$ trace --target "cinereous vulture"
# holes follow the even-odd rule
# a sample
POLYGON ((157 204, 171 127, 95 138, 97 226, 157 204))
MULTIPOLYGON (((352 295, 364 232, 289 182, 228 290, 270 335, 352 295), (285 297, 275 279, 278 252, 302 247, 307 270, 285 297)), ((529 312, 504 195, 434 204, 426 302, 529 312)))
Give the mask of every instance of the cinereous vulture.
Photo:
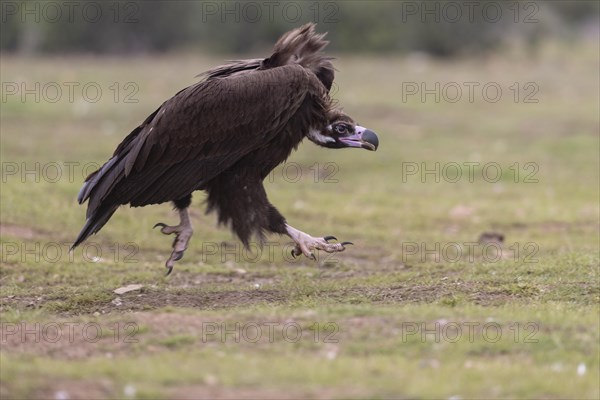
POLYGON ((172 201, 180 216, 180 223, 174 226, 158 223, 162 233, 168 235, 175 234, 172 253, 166 262, 169 274, 177 260, 182 258, 193 232, 188 212, 193 191, 207 190, 207 211, 217 211, 219 223, 228 224, 244 245, 248 246, 252 235, 263 241, 265 233, 287 234, 296 244, 291 254, 315 258, 313 251, 342 252, 350 242, 333 243, 334 236, 314 237, 292 227, 268 199, 263 184, 265 177, 289 156, 305 137, 317 145, 331 149, 360 148, 375 151, 378 146, 378 138, 374 132, 356 124, 353 119, 335 107, 329 94, 334 78, 334 66, 322 51, 328 43, 322 34, 316 33, 314 24, 308 24, 284 34, 275 45, 269 58, 236 61, 205 72, 205 79, 182 90, 165 102, 121 142, 110 159, 99 169, 88 176, 78 195, 78 203, 88 202, 86 223, 73 244, 74 248, 103 227, 120 205, 129 204, 136 207, 172 201))

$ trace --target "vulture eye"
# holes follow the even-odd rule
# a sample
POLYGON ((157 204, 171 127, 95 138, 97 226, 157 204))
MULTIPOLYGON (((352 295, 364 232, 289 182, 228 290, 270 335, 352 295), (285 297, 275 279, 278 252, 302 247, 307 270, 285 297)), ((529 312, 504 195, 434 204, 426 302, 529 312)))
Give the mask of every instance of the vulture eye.
POLYGON ((339 134, 343 134, 347 133, 347 127, 345 125, 341 124, 335 126, 335 132, 339 134))

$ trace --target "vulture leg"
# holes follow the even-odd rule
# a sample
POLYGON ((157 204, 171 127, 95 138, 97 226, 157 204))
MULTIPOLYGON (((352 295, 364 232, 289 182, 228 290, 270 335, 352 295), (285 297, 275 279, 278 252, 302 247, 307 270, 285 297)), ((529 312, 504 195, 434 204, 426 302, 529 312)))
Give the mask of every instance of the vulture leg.
POLYGON ((165 265, 168 270, 167 275, 171 273, 174 266, 174 263, 182 258, 187 247, 190 239, 193 233, 192 227, 188 212, 188 208, 191 202, 191 195, 186 198, 174 201, 175 207, 178 211, 180 216, 180 223, 175 226, 169 226, 163 223, 157 223, 154 227, 160 226, 162 234, 170 235, 175 233, 176 235, 173 245, 173 250, 171 255, 165 264, 165 265))
POLYGON ((345 251, 345 246, 353 243, 349 242, 333 243, 329 243, 329 240, 338 240, 332 236, 326 236, 322 238, 315 238, 286 224, 286 229, 287 235, 291 237, 297 245, 292 251, 292 256, 296 257, 302 254, 309 258, 315 260, 316 258, 312 250, 316 249, 325 251, 329 253, 345 251))

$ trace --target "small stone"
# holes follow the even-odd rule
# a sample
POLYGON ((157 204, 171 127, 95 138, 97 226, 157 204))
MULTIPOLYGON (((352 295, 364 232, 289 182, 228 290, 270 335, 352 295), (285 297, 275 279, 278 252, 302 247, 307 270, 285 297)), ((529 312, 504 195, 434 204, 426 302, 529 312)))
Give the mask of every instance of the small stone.
POLYGON ((585 363, 580 363, 577 368, 577 375, 581 376, 585 375, 587 371, 587 367, 586 367, 585 363))
POLYGON ((124 393, 125 397, 129 398, 133 398, 135 397, 137 392, 136 387, 132 384, 127 384, 124 388, 124 393))
POLYGON ((61 390, 62 391, 57 391, 54 395, 54 399, 57 400, 66 400, 71 399, 67 391, 61 390))
POLYGON ((125 293, 141 289, 144 286, 140 284, 131 284, 126 286, 115 289, 113 292, 120 295, 125 293))
POLYGON ((218 380, 216 376, 209 374, 204 377, 204 381, 206 385, 210 386, 214 386, 218 384, 218 380))
POLYGON ((562 363, 558 362, 557 362, 553 364, 552 363, 551 370, 555 372, 559 372, 563 370, 563 366, 562 363))
POLYGON ((338 353, 337 349, 329 349, 325 354, 325 358, 328 360, 333 360, 337 358, 338 353))

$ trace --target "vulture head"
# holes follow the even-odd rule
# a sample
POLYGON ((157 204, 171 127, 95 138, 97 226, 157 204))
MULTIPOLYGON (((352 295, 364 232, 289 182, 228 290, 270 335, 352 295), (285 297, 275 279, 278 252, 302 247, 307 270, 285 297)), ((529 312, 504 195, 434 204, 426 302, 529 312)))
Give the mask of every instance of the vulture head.
POLYGON ((319 130, 315 129, 310 130, 307 136, 312 142, 322 147, 339 149, 340 148, 361 148, 372 151, 376 150, 379 144, 378 136, 372 131, 355 123, 353 119, 340 111, 336 110, 330 118, 329 122, 326 126, 319 130))

